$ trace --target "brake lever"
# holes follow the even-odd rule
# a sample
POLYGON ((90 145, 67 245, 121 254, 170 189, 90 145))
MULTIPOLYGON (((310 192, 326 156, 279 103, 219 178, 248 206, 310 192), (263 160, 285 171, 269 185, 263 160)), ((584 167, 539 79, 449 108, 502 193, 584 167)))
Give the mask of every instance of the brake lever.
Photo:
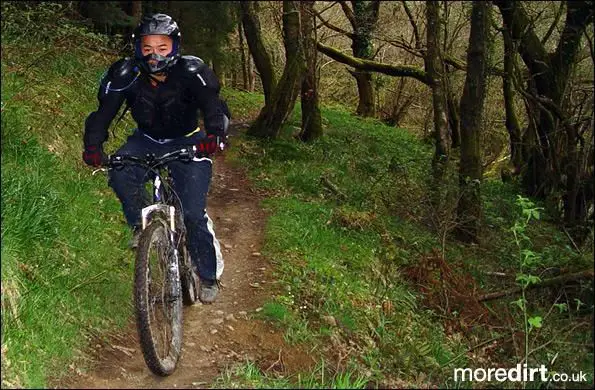
POLYGON ((194 158, 196 151, 196 146, 193 145, 192 148, 184 149, 184 152, 182 161, 187 162, 192 161, 193 157, 194 158))
POLYGON ((106 168, 102 168, 104 167, 93 170, 92 175, 93 177, 96 173, 101 172, 106 172, 109 170, 106 168))
POLYGON ((227 141, 227 137, 223 137, 217 136, 217 143, 220 151, 222 151, 225 149, 227 141))

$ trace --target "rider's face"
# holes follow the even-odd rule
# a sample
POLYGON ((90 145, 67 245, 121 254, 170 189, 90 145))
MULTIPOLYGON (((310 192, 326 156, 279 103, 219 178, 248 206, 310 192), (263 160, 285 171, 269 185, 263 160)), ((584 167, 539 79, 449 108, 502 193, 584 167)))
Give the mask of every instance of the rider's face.
MULTIPOLYGON (((172 50, 173 44, 173 40, 169 36, 163 35, 149 35, 141 37, 141 47, 142 55, 144 56, 155 53, 163 56, 167 56, 172 50)), ((149 62, 153 61, 155 64, 157 60, 150 60, 149 62)))

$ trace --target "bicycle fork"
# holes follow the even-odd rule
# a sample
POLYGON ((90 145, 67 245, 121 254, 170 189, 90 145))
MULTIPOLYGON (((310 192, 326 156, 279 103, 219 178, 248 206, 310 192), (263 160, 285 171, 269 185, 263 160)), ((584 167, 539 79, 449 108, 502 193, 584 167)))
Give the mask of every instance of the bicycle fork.
POLYGON ((153 204, 142 209, 142 226, 143 230, 146 228, 154 213, 161 213, 164 215, 168 216, 169 228, 169 240, 173 249, 173 259, 169 261, 167 266, 168 278, 171 281, 169 294, 171 303, 180 298, 180 290, 181 280, 179 265, 179 252, 176 244, 176 237, 175 208, 176 207, 164 204, 153 204))

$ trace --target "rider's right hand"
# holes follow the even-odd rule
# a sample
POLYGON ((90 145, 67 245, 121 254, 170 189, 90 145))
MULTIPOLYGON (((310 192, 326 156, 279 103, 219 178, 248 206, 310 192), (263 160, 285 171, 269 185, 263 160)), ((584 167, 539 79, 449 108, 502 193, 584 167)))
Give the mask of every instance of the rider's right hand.
POLYGON ((93 167, 100 167, 106 164, 108 160, 107 156, 104 154, 102 145, 86 145, 82 155, 83 160, 86 164, 93 167))

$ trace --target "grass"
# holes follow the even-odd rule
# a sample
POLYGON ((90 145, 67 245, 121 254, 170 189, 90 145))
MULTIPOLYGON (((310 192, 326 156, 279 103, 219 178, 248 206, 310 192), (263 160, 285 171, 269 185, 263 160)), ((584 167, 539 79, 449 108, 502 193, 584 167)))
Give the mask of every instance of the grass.
POLYGON ((125 248, 129 235, 122 216, 119 203, 109 188, 105 174, 94 175, 80 162, 84 116, 95 109, 97 81, 107 61, 101 50, 91 55, 82 48, 70 48, 42 63, 31 61, 35 52, 30 41, 5 40, 5 14, 3 10, 2 77, 2 357, 2 387, 47 387, 49 378, 57 378, 67 372, 69 364, 80 358, 91 341, 105 337, 106 331, 124 327, 131 315, 132 254, 125 248))
MULTIPOLYGON (((468 365, 484 366, 489 359, 505 362, 517 362, 515 353, 505 348, 487 355, 480 353, 471 358, 465 351, 483 340, 503 335, 489 326, 475 327, 464 335, 443 327, 445 316, 425 306, 423 296, 402 271, 434 253, 443 253, 455 273, 474 278, 478 285, 488 291, 503 288, 502 281, 485 276, 485 271, 498 271, 513 275, 506 283, 513 287, 518 255, 509 229, 520 214, 514 203, 519 190, 516 184, 487 180, 481 189, 485 219, 484 243, 479 246, 464 246, 452 239, 447 229, 443 238, 435 219, 448 222, 448 211, 431 209, 428 202, 427 189, 432 148, 405 130, 388 127, 374 120, 357 118, 338 106, 322 109, 325 132, 323 137, 307 145, 293 139, 300 118, 299 105, 277 140, 260 140, 245 136, 236 139, 226 158, 239 167, 246 167, 253 184, 270 195, 263 204, 269 213, 263 253, 274 262, 282 290, 265 305, 263 317, 285 329, 285 341, 318 345, 328 359, 335 359, 337 345, 330 342, 334 339, 356 351, 355 373, 366 375, 368 383, 382 384, 398 378, 401 386, 452 386, 452 368, 468 365)), ((577 251, 563 233, 546 219, 527 228, 534 249, 544 256, 543 268, 564 267, 570 270, 585 269, 592 263, 592 247, 577 251)), ((592 374, 593 354, 586 348, 580 358, 573 351, 556 348, 543 348, 533 362, 544 361, 557 353, 562 359, 558 364, 569 372, 580 367, 592 374)), ((533 348, 553 337, 569 341, 561 330, 580 319, 550 312, 547 328, 542 330, 533 348)), ((235 100, 246 102, 252 94, 229 90, 229 103, 233 113, 235 100)), ((549 308, 546 300, 534 296, 533 309, 544 316, 549 308)), ((581 331, 574 343, 592 345, 592 335, 581 331)), ((496 313, 516 297, 492 306, 496 313)), ((517 313, 511 313, 514 322, 523 324, 517 313)), ((581 292, 583 299, 590 290, 588 284, 581 292)), ((456 194, 456 182, 448 190, 456 194)))
POLYGON ((413 183, 422 181, 425 170, 419 159, 430 155, 431 150, 405 131, 395 129, 390 135, 384 126, 374 121, 358 120, 345 111, 325 110, 323 115, 327 121, 326 136, 309 146, 290 139, 291 125, 285 129, 284 137, 275 141, 261 141, 243 138, 230 153, 239 166, 251 166, 249 171, 255 185, 277 195, 263 203, 270 213, 266 233, 265 253, 274 260, 281 284, 286 286, 287 293, 277 295, 264 307, 263 316, 285 328, 286 341, 294 343, 324 343, 333 335, 349 339, 361 354, 359 370, 371 373, 369 380, 381 380, 384 372, 404 374, 423 369, 438 376, 444 369, 439 365, 461 351, 462 344, 449 341, 424 310, 416 310, 418 297, 411 292, 396 270, 398 266, 408 264, 416 250, 429 250, 439 242, 419 224, 406 222, 401 217, 387 213, 387 198, 392 198, 396 183, 410 183, 413 190, 405 196, 421 196, 413 183), (402 246, 390 265, 392 280, 388 280, 379 268, 383 251, 382 235, 387 233, 404 241, 415 235, 415 240, 402 246), (347 197, 338 199, 335 193, 326 191, 320 179, 325 176, 347 197), (386 316, 382 311, 382 303, 386 301, 394 302, 394 311, 386 316))
MULTIPOLYGON (((2 116, 2 247, 3 315, 2 344, 6 354, 6 364, 11 364, 5 377, 10 384, 44 388, 47 375, 65 370, 60 365, 73 358, 77 350, 85 347, 92 332, 98 332, 108 326, 122 326, 130 314, 131 278, 131 254, 125 251, 126 232, 122 223, 119 204, 106 190, 106 178, 100 175, 92 177, 90 173, 74 169, 39 144, 34 133, 27 131, 26 123, 35 123, 25 108, 9 102, 2 116), (20 372, 22 376, 11 376, 11 372, 20 372), (82 327, 89 331, 81 332, 82 327)), ((6 102, 4 91, 10 92, 14 85, 10 80, 3 80, 2 101, 6 102)))
POLYGON ((366 378, 359 376, 351 369, 335 373, 334 375, 328 375, 325 365, 325 360, 321 360, 311 372, 304 374, 299 373, 294 375, 286 376, 264 372, 253 361, 247 361, 225 369, 223 374, 219 377, 213 387, 218 388, 266 388, 289 389, 297 388, 318 389, 364 389, 368 382, 366 378))

